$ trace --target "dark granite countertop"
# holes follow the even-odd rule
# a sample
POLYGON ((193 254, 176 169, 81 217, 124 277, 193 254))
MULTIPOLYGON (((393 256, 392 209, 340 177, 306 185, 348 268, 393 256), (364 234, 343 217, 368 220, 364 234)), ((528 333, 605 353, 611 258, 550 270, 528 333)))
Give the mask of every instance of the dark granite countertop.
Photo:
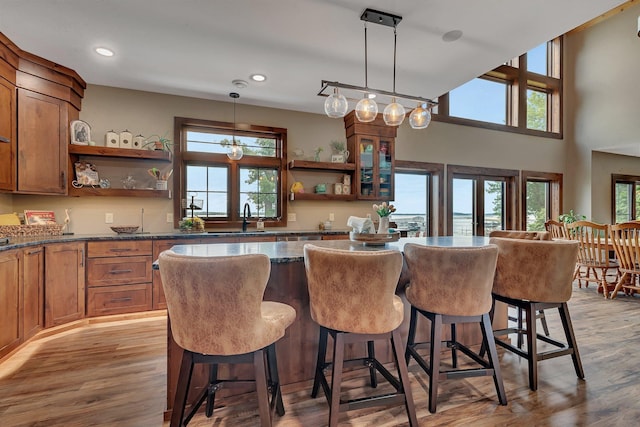
POLYGON ((348 230, 277 230, 275 231, 250 231, 246 232, 236 231, 212 231, 196 233, 185 233, 177 231, 173 232, 120 234, 113 233, 103 234, 81 234, 50 236, 22 237, 9 237, 8 244, 0 245, 0 251, 15 249, 44 244, 83 241, 137 240, 196 239, 209 238, 272 236, 276 237, 315 236, 343 235, 348 234, 348 230))

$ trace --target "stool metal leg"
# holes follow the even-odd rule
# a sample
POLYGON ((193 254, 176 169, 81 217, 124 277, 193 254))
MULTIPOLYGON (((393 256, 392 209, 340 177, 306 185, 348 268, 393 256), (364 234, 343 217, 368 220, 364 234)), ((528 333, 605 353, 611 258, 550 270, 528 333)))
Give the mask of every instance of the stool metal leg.
POLYGON ((262 427, 271 427, 271 418, 266 375, 264 350, 258 350, 253 353, 253 361, 255 376, 257 394, 259 411, 262 427))
POLYGON ((283 416, 285 412, 280 385, 277 364, 275 344, 274 343, 267 347, 268 380, 269 387, 272 387, 272 401, 271 405, 276 407, 276 412, 279 416, 283 416))
POLYGON ((343 374, 344 352, 344 333, 339 332, 335 334, 333 357, 333 365, 331 383, 331 395, 330 404, 329 427, 334 427, 338 425, 339 414, 340 410, 340 397, 341 383, 343 374))
POLYGON ((370 365, 369 369, 370 373, 370 384, 372 388, 377 388, 377 382, 376 369, 373 361, 375 358, 375 352, 374 341, 368 341, 367 344, 368 356, 370 365))
POLYGON ((585 377, 577 345, 577 341, 575 337, 569 312, 567 303, 563 303, 558 309, 567 341, 568 347, 572 349, 573 351, 571 355, 573 360, 574 368, 579 379, 584 379, 585 377))
POLYGON ((437 400, 437 393, 440 370, 440 365, 441 353, 440 349, 442 338, 442 315, 435 314, 431 322, 430 362, 429 383, 429 410, 432 414, 436 412, 437 400))
POLYGON ((411 354, 410 349, 415 343, 415 339, 417 319, 417 309, 412 306, 411 309, 409 329, 407 341, 407 345, 405 353, 405 362, 408 366, 411 354))
POLYGON ((490 368, 493 369, 493 377, 494 383, 500 404, 505 405, 507 404, 507 400, 500 368, 491 322, 488 314, 484 314, 480 324, 483 337, 483 345, 487 350, 488 359, 490 368))
POLYGON ((323 370, 325 366, 326 362, 326 352, 327 348, 328 332, 326 328, 320 327, 318 350, 316 366, 315 371, 314 382, 311 395, 312 399, 317 397, 319 388, 322 382, 321 377, 324 375, 323 370))
POLYGON ((217 380, 218 364, 210 364, 209 367, 209 384, 210 390, 207 396, 205 414, 208 418, 212 416, 215 402, 215 384, 217 380))
POLYGON ((537 332, 535 315, 535 311, 532 304, 527 304, 525 309, 527 329, 527 346, 528 358, 527 356, 529 371, 529 384, 531 390, 536 391, 537 389, 537 364, 538 360, 537 351, 537 332))
POLYGON ((182 426, 182 422, 192 375, 194 363, 193 362, 193 354, 186 350, 184 350, 179 374, 177 387, 172 410, 172 415, 170 425, 170 427, 178 427, 182 426))
POLYGON ((413 427, 417 427, 418 423, 416 415, 415 406, 412 395, 411 385, 409 380, 407 364, 402 359, 402 353, 401 338, 399 330, 395 329, 391 334, 391 342, 393 350, 393 354, 401 386, 399 392, 404 393, 405 405, 409 421, 409 425, 413 427))

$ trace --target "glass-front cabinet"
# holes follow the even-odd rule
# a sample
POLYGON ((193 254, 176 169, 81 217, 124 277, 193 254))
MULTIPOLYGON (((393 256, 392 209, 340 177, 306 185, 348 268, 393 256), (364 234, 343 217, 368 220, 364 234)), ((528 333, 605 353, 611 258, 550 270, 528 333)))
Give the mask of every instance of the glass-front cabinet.
POLYGON ((358 199, 371 200, 393 200, 394 194, 394 138, 389 138, 380 136, 364 135, 354 135, 350 137, 350 147, 354 147, 355 161, 356 165, 355 182, 356 195, 358 199))

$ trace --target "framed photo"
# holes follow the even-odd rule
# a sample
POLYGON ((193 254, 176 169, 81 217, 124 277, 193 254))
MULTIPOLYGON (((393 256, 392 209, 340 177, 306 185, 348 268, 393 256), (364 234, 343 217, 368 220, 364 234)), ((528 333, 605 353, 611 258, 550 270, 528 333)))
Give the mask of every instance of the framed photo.
POLYGON ((24 210, 25 217, 25 221, 26 225, 33 225, 52 224, 56 223, 55 215, 53 211, 46 211, 28 210, 24 210))
POLYGON ((71 121, 70 128, 71 144, 78 145, 88 145, 91 140, 91 129, 88 123, 80 120, 71 121))
POLYGON ((334 163, 344 163, 344 155, 342 154, 332 154, 331 158, 331 162, 334 163))

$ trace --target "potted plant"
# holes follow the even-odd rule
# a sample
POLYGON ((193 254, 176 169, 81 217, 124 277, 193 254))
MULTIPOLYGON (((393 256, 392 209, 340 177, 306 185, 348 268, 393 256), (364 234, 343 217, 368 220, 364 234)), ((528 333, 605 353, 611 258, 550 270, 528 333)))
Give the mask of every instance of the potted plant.
POLYGON ((585 220, 587 216, 576 214, 572 209, 567 213, 566 213, 559 215, 559 221, 566 224, 572 223, 581 220, 585 220))
POLYGON ((152 146, 154 150, 161 151, 171 151, 172 144, 171 140, 165 137, 160 137, 157 135, 152 135, 146 139, 146 141, 142 148, 151 149, 152 146))

